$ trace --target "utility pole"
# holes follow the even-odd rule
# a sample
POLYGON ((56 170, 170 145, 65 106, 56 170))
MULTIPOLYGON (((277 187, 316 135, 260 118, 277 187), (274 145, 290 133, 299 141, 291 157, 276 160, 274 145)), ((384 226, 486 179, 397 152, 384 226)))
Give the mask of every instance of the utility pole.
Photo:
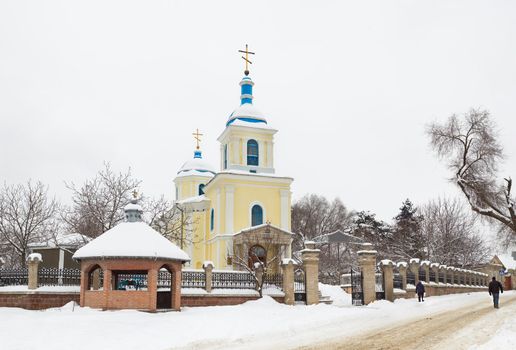
POLYGON ((180 247, 182 249, 183 249, 184 243, 184 209, 177 203, 175 203, 176 209, 177 207, 179 211, 180 209, 181 215, 181 224, 180 222, 181 228, 180 247))

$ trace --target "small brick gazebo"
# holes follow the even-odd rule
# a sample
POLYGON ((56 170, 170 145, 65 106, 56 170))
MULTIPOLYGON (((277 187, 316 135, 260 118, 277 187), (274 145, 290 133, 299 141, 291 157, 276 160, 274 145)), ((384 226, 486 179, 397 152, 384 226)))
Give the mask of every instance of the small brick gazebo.
POLYGON ((148 225, 142 221, 142 209, 135 199, 125 207, 126 222, 121 223, 101 235, 76 251, 73 258, 81 262, 81 276, 80 305, 94 308, 111 309, 134 309, 154 311, 158 309, 167 309, 180 310, 181 300, 181 271, 182 263, 191 260, 187 254, 148 225), (161 282, 158 291, 158 277, 160 270, 168 276, 165 280, 165 285, 161 282))

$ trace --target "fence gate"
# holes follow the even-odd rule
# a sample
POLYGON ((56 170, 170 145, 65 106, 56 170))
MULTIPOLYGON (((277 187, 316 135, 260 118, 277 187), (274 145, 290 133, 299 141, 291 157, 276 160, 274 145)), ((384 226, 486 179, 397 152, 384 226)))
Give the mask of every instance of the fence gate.
POLYGON ((301 268, 297 268, 294 272, 294 300, 297 302, 302 302, 306 303, 306 288, 305 273, 303 269, 301 268))
POLYGON ((384 285, 385 287, 383 271, 379 266, 376 267, 375 276, 375 284, 376 300, 384 300, 385 298, 385 292, 384 285))
POLYGON ((363 277, 360 268, 351 268, 351 281, 352 301, 352 305, 359 306, 363 305, 364 303, 364 298, 362 284, 363 286, 363 277))

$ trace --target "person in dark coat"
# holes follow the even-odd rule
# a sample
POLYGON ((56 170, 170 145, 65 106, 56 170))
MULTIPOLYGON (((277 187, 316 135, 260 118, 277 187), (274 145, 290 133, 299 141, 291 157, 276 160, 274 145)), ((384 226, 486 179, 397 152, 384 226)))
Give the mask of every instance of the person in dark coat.
POLYGON ((416 292, 418 296, 418 301, 420 302, 424 302, 424 298, 425 288, 422 282, 420 281, 419 281, 416 286, 416 292))
POLYGON ((489 290, 489 295, 493 297, 494 308, 499 308, 499 296, 500 292, 503 293, 503 288, 502 284, 498 281, 497 282, 495 277, 492 277, 492 281, 489 283, 489 287, 488 292, 489 290))

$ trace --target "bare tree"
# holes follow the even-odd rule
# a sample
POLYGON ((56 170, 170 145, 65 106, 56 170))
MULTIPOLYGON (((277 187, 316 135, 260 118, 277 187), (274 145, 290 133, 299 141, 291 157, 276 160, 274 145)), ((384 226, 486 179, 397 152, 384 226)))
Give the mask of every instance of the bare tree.
POLYGON ((33 183, 29 180, 26 184, 10 185, 5 184, 0 192, 0 236, 4 241, 4 248, 13 252, 16 256, 13 262, 20 266, 24 266, 29 244, 47 239, 58 230, 58 222, 55 217, 58 211, 58 203, 53 199, 48 198, 48 189, 40 182, 33 183))
POLYGON ((515 199, 512 193, 512 178, 505 178, 503 183, 497 179, 497 170, 504 157, 502 147, 498 142, 494 124, 490 118, 490 112, 472 109, 461 118, 453 114, 444 124, 434 123, 429 126, 427 132, 431 139, 431 145, 439 157, 449 161, 448 167, 455 173, 453 179, 467 199, 472 210, 493 222, 497 222, 503 231, 516 235, 516 216, 515 199))
POLYGON ((79 233, 89 237, 94 238, 113 227, 124 219, 123 207, 131 200, 132 191, 140 185, 141 181, 133 178, 129 169, 124 173, 121 172, 117 173, 112 170, 109 163, 105 163, 104 166, 93 179, 88 179, 80 188, 73 183, 67 184, 67 186, 72 192, 72 206, 66 209, 63 213, 62 217, 67 226, 68 232, 79 233))
MULTIPOLYGON (((343 230, 352 224, 353 213, 349 211, 338 197, 331 202, 321 195, 311 194, 306 194, 292 206, 292 231, 298 233, 303 233, 305 239, 312 239, 317 236, 335 231, 339 229, 343 230)), ((295 246, 300 249, 302 241, 296 239, 295 246)))
POLYGON ((284 256, 286 249, 284 245, 278 245, 278 244, 270 233, 265 232, 265 234, 255 234, 249 237, 249 241, 258 242, 261 247, 263 247, 267 255, 265 262, 261 261, 259 256, 253 251, 244 252, 243 256, 236 254, 227 253, 233 265, 242 270, 249 272, 254 278, 260 297, 263 297, 263 288, 266 280, 265 275, 274 270, 274 267, 279 268, 281 263, 281 258, 284 256), (258 276, 259 271, 263 272, 261 280, 258 276))
POLYGON ((438 198, 426 204, 422 209, 423 214, 425 219, 422 223, 422 234, 425 239, 427 249, 428 257, 431 261, 447 265, 451 265, 459 267, 470 267, 486 261, 490 253, 490 250, 481 236, 478 231, 476 216, 471 213, 466 211, 463 204, 457 199, 438 198))
POLYGON ((194 244, 199 242, 201 238, 195 235, 195 228, 199 221, 194 218, 194 213, 186 207, 173 203, 165 199, 163 195, 156 199, 144 199, 145 217, 148 224, 168 239, 182 248, 187 244, 194 244))

